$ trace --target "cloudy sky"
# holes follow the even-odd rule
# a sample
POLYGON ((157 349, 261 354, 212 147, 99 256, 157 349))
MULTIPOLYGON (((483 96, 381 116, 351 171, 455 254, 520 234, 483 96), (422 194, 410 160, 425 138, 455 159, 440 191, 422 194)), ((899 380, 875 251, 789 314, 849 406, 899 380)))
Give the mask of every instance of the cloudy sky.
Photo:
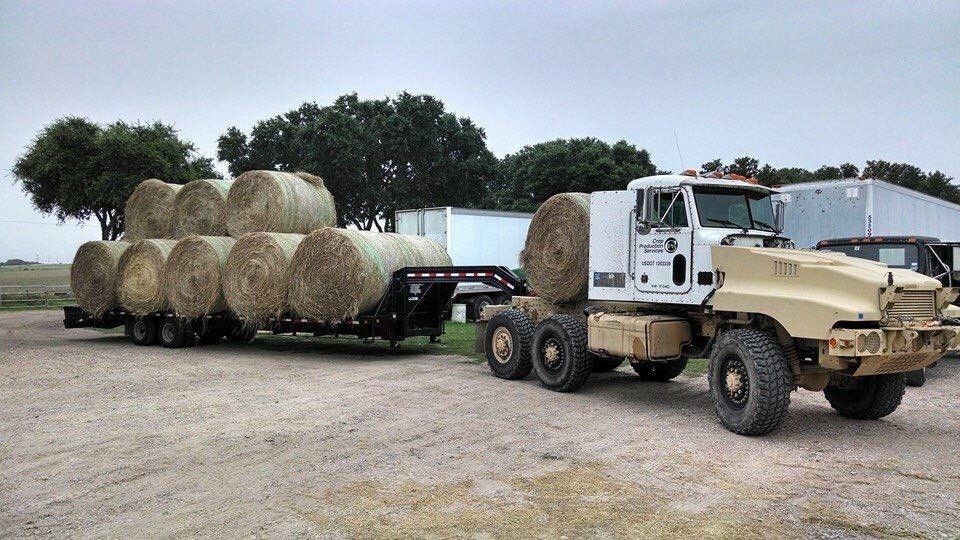
POLYGON ((585 2, 331 2, 41 2, 0 0, 0 247, 0 260, 13 257, 69 262, 78 243, 100 237, 96 224, 55 226, 55 219, 38 215, 15 183, 9 169, 37 131, 60 115, 82 115, 99 122, 153 120, 172 123, 207 156, 215 156, 216 137, 232 124, 247 130, 255 121, 290 109, 305 101, 324 103, 353 90, 365 97, 384 97, 403 90, 434 94, 458 115, 469 116, 486 129, 489 146, 499 157, 531 143, 563 137, 595 136, 610 141, 623 139, 650 150, 660 168, 681 169, 673 133, 677 132, 685 166, 748 154, 775 165, 814 168, 822 164, 879 158, 908 162, 960 178, 960 5, 956 2, 585 2))

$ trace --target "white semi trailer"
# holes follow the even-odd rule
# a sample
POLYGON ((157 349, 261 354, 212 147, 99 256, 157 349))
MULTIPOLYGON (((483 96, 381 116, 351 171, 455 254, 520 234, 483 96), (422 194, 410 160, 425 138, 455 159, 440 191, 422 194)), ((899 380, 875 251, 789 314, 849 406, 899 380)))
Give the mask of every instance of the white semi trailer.
MULTIPOLYGON (((401 210, 396 213, 396 232, 427 237, 445 246, 454 266, 501 266, 511 270, 519 268, 518 255, 523 248, 532 214, 526 213, 452 207, 436 207, 432 208, 401 210)), ((468 318, 476 319, 486 305, 509 303, 510 295, 495 287, 480 283, 460 283, 455 291, 454 302, 466 304, 468 318)))

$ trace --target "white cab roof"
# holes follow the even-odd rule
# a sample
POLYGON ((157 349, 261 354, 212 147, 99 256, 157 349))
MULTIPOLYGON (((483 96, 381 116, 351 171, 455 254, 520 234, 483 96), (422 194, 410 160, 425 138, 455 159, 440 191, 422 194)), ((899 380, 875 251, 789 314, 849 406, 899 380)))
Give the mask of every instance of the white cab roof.
POLYGON ((631 190, 644 189, 650 187, 670 187, 682 185, 699 186, 735 187, 768 193, 776 193, 777 190, 763 186, 739 180, 687 176, 685 175, 670 174, 666 175, 658 175, 641 178, 633 180, 628 184, 627 189, 631 190))

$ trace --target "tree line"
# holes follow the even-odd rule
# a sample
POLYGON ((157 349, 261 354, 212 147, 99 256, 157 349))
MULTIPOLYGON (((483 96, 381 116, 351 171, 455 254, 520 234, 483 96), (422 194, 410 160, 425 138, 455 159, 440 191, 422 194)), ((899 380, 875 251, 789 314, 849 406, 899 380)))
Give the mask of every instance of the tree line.
MULTIPOLYGON (((486 146, 486 132, 469 118, 452 114, 437 97, 403 92, 392 98, 362 99, 355 93, 343 95, 328 105, 307 102, 288 112, 256 122, 248 131, 230 126, 218 139, 217 156, 234 176, 253 169, 302 170, 322 176, 337 202, 339 225, 393 231, 395 210, 436 206, 457 206, 533 212, 545 199, 557 193, 623 189, 631 179, 670 172, 657 168, 647 151, 623 140, 610 143, 594 138, 561 139, 533 144, 498 159, 486 146)), ((45 127, 17 160, 12 172, 37 209, 62 220, 98 218, 104 239, 116 239, 123 231, 123 205, 136 183, 152 176, 174 184, 218 176, 211 159, 198 155, 193 144, 180 138, 174 127, 158 122, 147 124, 117 123, 101 126, 82 118, 66 117, 45 127)), ((869 161, 861 168, 854 164, 824 165, 813 171, 797 167, 778 168, 745 155, 726 163, 721 158, 702 164, 699 171, 741 174, 768 186, 854 177, 877 178, 960 204, 960 189, 941 171, 925 172, 912 164, 869 161)))

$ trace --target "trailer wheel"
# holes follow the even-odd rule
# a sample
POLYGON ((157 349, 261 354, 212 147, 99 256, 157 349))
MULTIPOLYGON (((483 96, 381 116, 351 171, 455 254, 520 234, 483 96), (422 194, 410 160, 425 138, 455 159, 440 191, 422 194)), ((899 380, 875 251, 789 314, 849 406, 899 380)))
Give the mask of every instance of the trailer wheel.
POLYGON ((916 387, 922 387, 925 383, 926 379, 925 374, 925 368, 921 368, 921 369, 908 372, 904 374, 906 385, 916 387))
POLYGON ((560 392, 568 392, 577 390, 587 381, 592 371, 593 360, 587 349, 587 332, 584 323, 573 315, 557 314, 543 319, 537 326, 534 332, 531 356, 534 368, 542 384, 549 389, 560 392))
POLYGON ((139 346, 145 346, 157 344, 158 334, 157 324, 154 319, 147 317, 137 317, 127 322, 128 332, 133 343, 139 346))
POLYGON ((485 355, 490 369, 497 377, 505 379, 523 379, 532 371, 530 348, 534 328, 531 319, 524 313, 515 309, 510 309, 502 312, 492 317, 486 326, 485 337, 485 355))
POLYGON ((665 382, 673 379, 680 375, 687 366, 688 360, 685 356, 681 358, 667 361, 649 361, 633 363, 632 367, 642 380, 650 381, 665 382))
POLYGON ((478 295, 471 300, 470 303, 471 316, 473 320, 477 320, 481 319, 483 308, 494 303, 488 295, 478 295))
POLYGON ((595 373, 604 372, 608 372, 616 369, 623 363, 625 359, 621 357, 607 357, 595 355, 593 353, 589 353, 592 358, 592 371, 595 373))
POLYGON ((889 415, 897 409, 905 392, 905 379, 902 373, 889 374, 859 377, 849 377, 841 383, 829 385, 824 390, 824 395, 834 409, 842 416, 855 419, 874 420, 889 415))
POLYGON ((774 337, 757 329, 747 328, 729 331, 720 337, 714 347, 709 364, 709 385, 718 417, 724 426, 732 432, 744 435, 761 435, 773 431, 787 415, 792 385, 792 375, 781 347, 774 337))
POLYGON ((181 348, 187 346, 189 340, 193 335, 189 328, 189 325, 174 318, 167 318, 160 324, 160 342, 163 347, 168 348, 181 348))

